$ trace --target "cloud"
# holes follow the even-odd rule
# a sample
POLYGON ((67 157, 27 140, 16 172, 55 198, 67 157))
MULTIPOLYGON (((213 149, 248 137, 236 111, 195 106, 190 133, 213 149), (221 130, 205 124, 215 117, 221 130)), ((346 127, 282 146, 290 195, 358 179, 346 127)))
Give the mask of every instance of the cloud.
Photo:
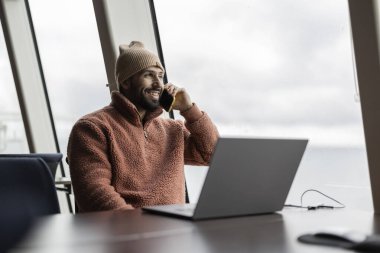
MULTIPOLYGON (((292 126, 296 129, 300 126, 309 126, 309 128, 332 129, 338 133, 349 127, 361 127, 360 104, 354 102, 355 86, 351 49, 347 3, 324 0, 313 6, 307 1, 218 1, 218 5, 211 1, 202 1, 202 8, 194 8, 198 4, 193 2, 189 3, 168 1, 160 1, 156 3, 159 27, 169 79, 187 88, 195 100, 219 123, 225 125, 237 122, 243 125, 250 125, 253 129, 257 126, 272 125, 285 128, 292 126), (186 8, 186 12, 178 11, 186 8)), ((362 136, 360 130, 357 135, 362 136)))

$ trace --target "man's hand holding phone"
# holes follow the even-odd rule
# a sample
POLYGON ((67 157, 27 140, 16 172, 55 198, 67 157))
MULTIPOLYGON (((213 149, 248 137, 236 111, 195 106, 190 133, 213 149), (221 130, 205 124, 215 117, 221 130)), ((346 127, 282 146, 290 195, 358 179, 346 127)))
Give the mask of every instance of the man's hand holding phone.
POLYGON ((190 97, 186 90, 184 88, 180 88, 170 83, 169 83, 167 84, 166 84, 160 98, 160 103, 163 108, 167 111, 174 109, 174 110, 185 111, 191 108, 192 106, 192 102, 190 97))

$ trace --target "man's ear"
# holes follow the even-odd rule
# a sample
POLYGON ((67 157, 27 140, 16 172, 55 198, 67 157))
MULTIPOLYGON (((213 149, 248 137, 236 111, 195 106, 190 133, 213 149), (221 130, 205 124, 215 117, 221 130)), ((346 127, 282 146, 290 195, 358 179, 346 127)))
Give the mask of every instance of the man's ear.
POLYGON ((128 80, 126 80, 122 83, 121 83, 120 87, 125 90, 127 91, 130 87, 131 86, 131 82, 129 78, 128 80))

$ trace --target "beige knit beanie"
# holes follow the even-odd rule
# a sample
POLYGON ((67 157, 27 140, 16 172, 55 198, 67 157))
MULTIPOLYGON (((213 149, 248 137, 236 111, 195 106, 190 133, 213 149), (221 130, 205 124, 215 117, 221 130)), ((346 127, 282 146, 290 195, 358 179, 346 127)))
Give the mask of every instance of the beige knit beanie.
POLYGON ((132 76, 140 71, 149 67, 155 66, 161 68, 164 72, 164 69, 159 58, 155 54, 144 48, 144 43, 137 41, 133 41, 128 45, 123 44, 119 46, 120 54, 116 62, 115 71, 115 75, 118 87, 126 80, 132 76))

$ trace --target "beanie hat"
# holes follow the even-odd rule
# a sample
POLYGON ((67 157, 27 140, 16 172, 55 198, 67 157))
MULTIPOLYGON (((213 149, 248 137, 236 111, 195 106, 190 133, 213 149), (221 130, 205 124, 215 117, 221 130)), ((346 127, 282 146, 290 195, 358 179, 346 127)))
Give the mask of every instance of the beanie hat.
POLYGON ((164 69, 159 58, 155 54, 144 48, 144 43, 137 41, 133 41, 128 45, 123 44, 119 46, 120 54, 116 62, 115 71, 115 76, 118 87, 119 87, 121 83, 128 79, 132 76, 140 71, 149 67, 155 66, 161 68, 164 72, 164 69))

